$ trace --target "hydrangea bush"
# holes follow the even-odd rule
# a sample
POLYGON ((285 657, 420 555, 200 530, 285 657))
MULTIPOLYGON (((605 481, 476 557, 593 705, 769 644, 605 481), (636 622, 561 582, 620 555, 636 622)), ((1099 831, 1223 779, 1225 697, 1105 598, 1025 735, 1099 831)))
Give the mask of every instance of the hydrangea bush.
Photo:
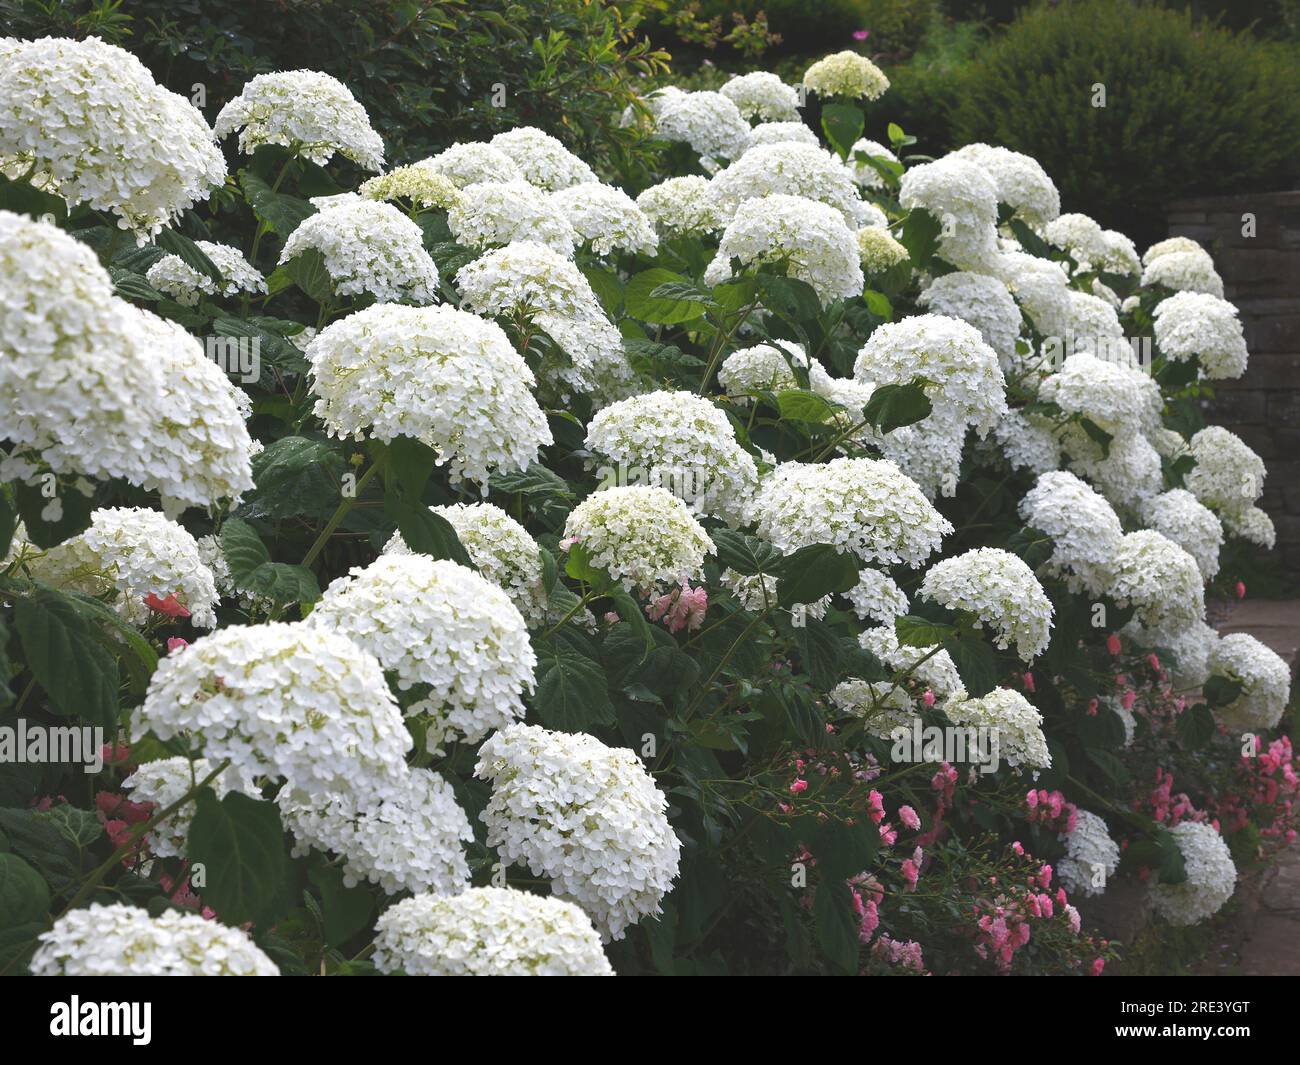
POLYGON ((1228 430, 1202 424, 1199 400, 1249 358, 1210 255, 1186 239, 1147 249, 1063 207, 1051 176, 1030 157, 981 143, 930 161, 896 125, 870 140, 858 105, 888 91, 885 75, 854 52, 823 58, 796 87, 758 71, 711 93, 659 88, 622 115, 659 164, 621 189, 544 132, 523 126, 474 143, 440 130, 442 149, 426 159, 392 159, 349 88, 313 70, 258 75, 209 117, 158 87, 134 58, 96 40, 5 41, 0 84, 0 661, 5 718, 24 747, 0 765, 5 971, 59 973, 1065 973, 1098 974, 1117 951, 1089 929, 1087 905, 1119 877, 1146 883, 1157 919, 1181 925, 1211 918, 1232 897, 1239 867, 1294 836, 1287 666, 1249 635, 1220 638, 1205 622, 1206 591, 1227 588, 1242 541, 1271 547, 1260 458, 1228 430), (819 129, 800 120, 808 98, 819 103, 819 129))

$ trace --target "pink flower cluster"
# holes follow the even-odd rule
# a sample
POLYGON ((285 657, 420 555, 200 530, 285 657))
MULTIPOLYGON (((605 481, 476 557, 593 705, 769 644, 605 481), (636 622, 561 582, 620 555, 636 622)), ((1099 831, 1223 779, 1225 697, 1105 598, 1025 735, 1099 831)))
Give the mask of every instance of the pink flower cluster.
POLYGON ((695 631, 700 627, 706 614, 708 603, 707 590, 703 587, 691 588, 688 581, 683 581, 682 586, 652 600, 644 609, 651 621, 662 621, 673 634, 682 630, 695 631))
POLYGON ((1042 825, 1059 833, 1068 834, 1074 831, 1077 823, 1078 810, 1075 805, 1067 801, 1059 790, 1048 791, 1043 789, 1031 790, 1026 795, 1027 817, 1028 822, 1042 825))

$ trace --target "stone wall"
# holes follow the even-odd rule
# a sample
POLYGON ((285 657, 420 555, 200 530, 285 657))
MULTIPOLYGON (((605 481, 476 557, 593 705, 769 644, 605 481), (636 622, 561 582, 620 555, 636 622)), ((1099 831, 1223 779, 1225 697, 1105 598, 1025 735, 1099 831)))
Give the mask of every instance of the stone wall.
POLYGON ((1269 471, 1261 506, 1270 514, 1278 532, 1278 551, 1287 569, 1300 572, 1300 195, 1300 191, 1188 199, 1171 203, 1166 210, 1170 234, 1194 238, 1210 251, 1225 285, 1225 296, 1239 308, 1250 353, 1249 369, 1240 380, 1216 382, 1216 398, 1208 404, 1207 421, 1229 427, 1262 456, 1269 471), (1243 215, 1254 215, 1255 235, 1243 236, 1243 215))

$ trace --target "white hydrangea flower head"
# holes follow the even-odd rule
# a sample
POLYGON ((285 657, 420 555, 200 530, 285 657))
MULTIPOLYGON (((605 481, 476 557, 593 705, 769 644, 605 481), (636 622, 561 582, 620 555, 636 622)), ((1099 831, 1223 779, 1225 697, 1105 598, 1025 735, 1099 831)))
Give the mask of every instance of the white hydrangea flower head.
POLYGON ((1123 339, 1123 329, 1115 308, 1098 296, 1072 289, 1067 294, 1069 314, 1068 329, 1063 339, 1070 343, 1072 352, 1087 352, 1125 364, 1131 361, 1132 348, 1123 339))
POLYGON ((448 210, 448 225, 458 243, 473 248, 486 248, 509 244, 516 241, 532 241, 543 244, 566 257, 572 257, 574 247, 582 240, 567 219, 550 202, 546 193, 524 180, 478 182, 463 187, 457 200, 448 210))
POLYGON ((565 188, 551 194, 549 200, 552 207, 567 219, 582 241, 596 256, 607 256, 615 250, 649 254, 658 247, 658 238, 651 221, 630 197, 620 189, 600 183, 583 183, 565 188))
POLYGON ((1161 426, 1147 435, 1153 446, 1162 457, 1173 460, 1184 454, 1190 454, 1190 447, 1187 441, 1178 431, 1161 426))
POLYGON ((34 166, 46 185, 73 206, 82 203, 117 216, 119 228, 131 230, 140 245, 225 181, 227 171, 223 157, 202 114, 188 100, 161 87, 137 56, 92 36, 84 41, 50 37, 17 44, 5 59, 0 76, 0 159, 25 171, 34 166))
POLYGON ((754 508, 758 534, 787 554, 810 544, 828 544, 867 563, 921 565, 953 527, 933 506, 917 486, 890 461, 839 458, 823 464, 783 463, 761 481, 754 508))
POLYGON ((1070 319, 1069 281, 1060 265, 1049 260, 1017 251, 1002 253, 992 260, 988 270, 1004 282, 1025 313, 1029 316, 1037 332, 1043 336, 1063 336, 1068 332, 1070 319))
POLYGON ((390 203, 360 199, 355 202, 327 208, 303 221, 288 238, 278 260, 283 265, 309 249, 318 251, 338 295, 372 294, 381 302, 406 301, 425 304, 438 300, 438 269, 423 246, 423 234, 418 225, 390 203))
POLYGON ((909 168, 901 178, 898 201, 906 210, 923 209, 940 224, 939 255, 958 269, 984 271, 998 253, 996 225, 998 216, 998 196, 997 189, 987 171, 971 161, 949 156, 909 168))
POLYGON ((1184 548, 1196 561, 1205 582, 1212 580, 1219 570, 1219 551, 1223 541, 1223 527, 1218 517, 1184 489, 1175 488, 1162 493, 1145 501, 1140 511, 1145 524, 1184 548))
POLYGON ((1004 283, 989 275, 957 271, 934 279, 918 298, 918 303, 935 314, 962 320, 976 328, 985 342, 996 352, 1002 366, 1009 367, 1016 356, 1016 342, 1021 330, 1022 318, 1017 304, 1004 283))
POLYGON ((1009 409, 993 430, 993 435, 1008 463, 1015 469, 1025 469, 1037 476, 1061 468, 1061 447, 1050 425, 1034 415, 1027 415, 1018 409, 1009 409))
POLYGON ((1088 419, 1105 431, 1115 435, 1144 431, 1158 426, 1163 403, 1159 386, 1152 376, 1134 367, 1098 357, 1090 352, 1078 351, 1068 356, 1058 371, 1044 379, 1039 398, 1056 403, 1068 414, 1076 414, 1088 419))
POLYGON ((1068 422, 1062 429, 1063 448, 1068 455, 1071 468, 1091 481, 1114 506, 1133 512, 1141 511, 1148 501, 1164 489, 1160 455, 1142 433, 1122 432, 1111 440, 1108 454, 1077 425, 1068 422))
POLYGON ((304 157, 323 167, 337 152, 368 170, 381 171, 385 152, 382 140, 372 127, 366 111, 344 84, 326 73, 304 70, 259 74, 246 83, 238 96, 222 107, 214 127, 219 140, 239 130, 239 151, 250 156, 259 145, 271 144, 294 148, 304 157))
MULTIPOLYGON (((520 523, 499 507, 490 502, 430 507, 431 512, 444 518, 452 525, 471 560, 485 578, 504 591, 530 626, 535 628, 548 614, 547 596, 544 588, 540 546, 520 523)), ((385 547, 385 553, 404 554, 411 553, 400 533, 396 532, 385 547)))
POLYGON ((710 192, 710 181, 698 174, 668 179, 647 189, 637 197, 636 204, 664 236, 703 235, 721 230, 725 223, 719 214, 710 192))
POLYGON ((570 318, 578 318, 603 315, 598 298, 587 279, 572 261, 546 245, 532 241, 518 241, 488 252, 460 269, 454 277, 462 296, 461 309, 487 315, 540 312, 570 318))
POLYGON ((258 270, 252 267, 238 250, 228 245, 201 240, 196 243, 223 276, 220 283, 194 269, 175 254, 165 255, 152 265, 146 273, 146 280, 156 289, 170 296, 183 305, 192 306, 198 304, 201 294, 231 296, 241 292, 266 293, 266 281, 258 270))
POLYGON ((505 592, 471 569, 449 560, 436 560, 424 554, 385 553, 366 567, 356 567, 330 584, 305 624, 343 635, 376 658, 386 671, 396 674, 397 687, 404 691, 425 684, 428 692, 407 710, 408 715, 426 714, 432 722, 431 743, 448 735, 476 743, 492 730, 505 727, 524 715, 523 693, 532 690, 536 660, 524 619, 505 592))
POLYGON ((168 909, 155 918, 143 909, 119 903, 108 905, 93 903, 89 907, 69 911, 57 919, 50 930, 37 937, 40 943, 28 966, 33 976, 279 976, 279 969, 245 932, 196 915, 168 909))
POLYGON ((895 618, 908 613, 910 604, 907 596, 891 577, 879 570, 866 566, 859 573, 859 582, 845 594, 859 619, 874 621, 877 625, 892 626, 895 618))
POLYGON ((996 687, 986 695, 978 698, 954 699, 944 705, 944 713, 954 725, 977 728, 987 728, 996 737, 999 756, 1012 766, 1033 769, 1048 769, 1053 762, 1041 729, 1042 717, 1038 710, 1017 691, 996 687))
POLYGON ((1109 563, 1123 535, 1120 520, 1107 500, 1072 473, 1065 471, 1044 472, 1019 504, 1019 514, 1029 527, 1039 530, 1053 539, 1054 547, 1047 571, 1052 575, 1064 579, 1073 591, 1085 590, 1094 595, 1102 594, 1110 584, 1109 563))
POLYGON ((657 108, 654 131, 656 137, 664 140, 685 142, 699 156, 707 169, 723 161, 739 158, 748 146, 750 127, 733 101, 719 92, 702 91, 677 94, 663 97, 657 108))
POLYGON ((1223 281, 1214 266, 1212 259, 1205 251, 1169 251, 1152 259, 1142 272, 1141 283, 1144 287, 1159 285, 1172 290, 1206 293, 1221 298, 1225 295, 1223 281))
POLYGON ((298 623, 225 627, 192 643, 182 652, 162 659, 132 720, 132 742, 151 734, 164 741, 189 733, 202 744, 205 756, 215 765, 229 758, 228 787, 245 775, 283 778, 297 790, 316 797, 352 793, 378 801, 400 784, 407 771, 404 758, 412 743, 378 661, 345 637, 298 623))
POLYGON ((458 189, 473 184, 483 182, 504 182, 525 181, 524 172, 509 155, 498 148, 483 142, 458 142, 417 164, 447 177, 458 189))
POLYGON ((309 345, 306 358, 311 362, 316 416, 322 419, 331 435, 361 439, 366 433, 387 443, 403 434, 433 447, 455 482, 463 478, 486 485, 491 472, 519 472, 537 460, 538 449, 553 442, 544 414, 529 390, 536 380, 499 325, 449 307, 414 307, 377 303, 327 326, 309 345))
POLYGON ((1184 477, 1184 486, 1205 505, 1221 513, 1240 512, 1254 504, 1262 495, 1266 470, 1262 459, 1234 433, 1220 426, 1210 426, 1197 432, 1190 441, 1190 451, 1197 463, 1184 477))
POLYGON ((1158 242, 1150 246, 1143 255, 1141 261, 1142 265, 1149 266, 1153 260, 1167 254, 1175 252, 1190 252, 1208 255, 1204 248, 1196 241, 1186 237, 1176 236, 1158 242))
POLYGON ((964 699, 967 693, 955 666, 948 652, 930 647, 914 647, 899 644, 894 626, 890 624, 864 630, 859 637, 859 644, 891 671, 905 673, 902 683, 908 683, 919 696, 927 689, 934 694, 937 704, 941 706, 954 699, 964 699))
POLYGON ((773 344, 761 344, 734 351, 724 359, 718 371, 718 379, 728 395, 749 401, 744 394, 751 391, 779 391, 799 388, 793 367, 809 368, 809 360, 803 348, 790 342, 777 341, 773 344))
POLYGON ((1072 832, 1060 835, 1059 839, 1066 844, 1066 856, 1056 863, 1055 870, 1062 884, 1071 895, 1098 896, 1104 893, 1106 884, 1118 868, 1120 857, 1119 846, 1111 839, 1106 822, 1101 817, 1081 809, 1077 813, 1076 827, 1072 832))
POLYGON ((1187 291, 1180 291, 1160 302, 1153 313, 1155 341, 1161 353, 1167 358, 1180 361, 1199 356, 1201 372, 1210 380, 1240 378, 1247 368, 1248 352, 1237 310, 1233 304, 1208 293, 1187 291))
POLYGON ((588 312, 569 316, 543 312, 536 315, 534 321, 569 357, 571 365, 564 367, 543 367, 543 379, 564 397, 570 389, 589 394, 596 409, 606 404, 635 394, 640 388, 639 380, 627 357, 620 332, 598 307, 588 312))
POLYGON ((815 132, 801 121, 770 121, 757 125, 752 129, 745 153, 758 146, 783 143, 799 143, 807 145, 820 145, 815 132))
POLYGON ((865 221, 864 206, 850 172, 837 157, 818 146, 791 142, 784 142, 751 148, 740 158, 713 176, 710 187, 712 197, 719 213, 726 220, 733 219, 741 205, 749 200, 776 194, 798 196, 833 208, 842 214, 847 225, 855 229, 865 221))
POLYGON ((1154 530, 1142 530, 1122 536, 1109 561, 1112 578, 1110 594, 1122 606, 1132 604, 1136 609, 1135 617, 1141 624, 1152 627, 1173 626, 1202 619, 1204 615, 1203 583, 1195 559, 1177 544, 1154 530))
POLYGON ((861 265, 867 275, 878 275, 909 260, 909 251, 891 235, 887 228, 871 225, 858 229, 856 233, 861 265))
POLYGON ((492 797, 480 817, 487 828, 487 845, 496 848, 504 865, 526 864, 533 874, 550 877, 553 896, 581 906, 605 940, 622 939, 628 926, 661 912, 660 902, 679 872, 680 843, 665 814, 669 803, 632 750, 608 747, 585 733, 570 734, 519 724, 492 735, 481 749, 475 775, 492 783, 492 797))
POLYGON ((872 431, 871 439, 885 457, 915 482, 929 500, 941 495, 950 499, 956 494, 968 427, 960 411, 950 406, 939 406, 930 415, 918 422, 895 429, 884 435, 872 431))
POLYGON ((682 501, 660 486, 614 486, 596 492, 576 506, 565 521, 565 540, 571 539, 591 565, 606 572, 630 590, 643 590, 699 578, 706 555, 716 550, 713 542, 682 501))
POLYGON ((445 210, 455 203, 458 195, 458 186, 450 177, 436 169, 426 161, 396 168, 383 175, 369 179, 362 184, 358 191, 361 197, 374 200, 406 200, 420 208, 445 210))
POLYGON ((89 525, 82 533, 53 547, 31 565, 34 573, 45 582, 95 595, 116 591, 115 609, 126 621, 139 626, 150 620, 151 612, 144 600, 151 595, 164 601, 171 597, 189 611, 191 621, 198 627, 211 628, 216 624, 214 609, 218 599, 214 576, 202 560, 195 539, 185 528, 156 511, 126 507, 95 510, 89 525))
POLYGON ((998 146, 992 146, 982 143, 972 143, 950 153, 951 157, 970 161, 980 166, 989 174, 996 188, 998 201, 1013 208, 1017 216, 1034 228, 1040 228, 1054 221, 1060 215, 1060 197, 1057 188, 1040 164, 1030 156, 998 146))
POLYGON ((865 733, 881 739, 889 739, 896 729, 902 729, 910 732, 918 714, 907 688, 884 681, 870 682, 857 678, 849 678, 836 685, 828 694, 831 704, 841 713, 861 719, 865 733))
POLYGON ((856 99, 876 100, 889 88, 890 81, 879 68, 864 56, 849 50, 845 50, 827 56, 813 63, 804 73, 803 85, 806 89, 828 97, 840 96, 856 99))
POLYGON ((449 897, 424 894, 405 899, 388 908, 377 920, 374 959, 377 969, 386 974, 401 972, 414 976, 614 976, 591 918, 570 902, 508 888, 480 887, 449 897))
POLYGON ((598 180, 591 168, 562 144, 558 139, 537 128, 524 126, 495 135, 488 143, 512 160, 522 173, 524 180, 541 189, 553 191, 584 183, 593 183, 598 180))
POLYGON ((1123 233, 1115 230, 1103 230, 1108 255, 1101 265, 1113 272, 1133 277, 1140 277, 1142 270, 1142 264, 1133 241, 1123 233))
POLYGON ((1060 215, 1044 227, 1043 235, 1048 243, 1069 253, 1082 271, 1098 266, 1107 258, 1110 248, 1102 228, 1094 219, 1081 213, 1073 212, 1060 215))
POLYGON ((866 138, 861 138, 852 145, 849 155, 851 170, 857 184, 862 188, 877 191, 885 190, 886 184, 884 176, 868 162, 855 162, 858 153, 895 163, 901 162, 891 149, 876 141, 866 138))
MULTIPOLYGON (((132 801, 152 803, 156 812, 167 808, 182 799, 189 791, 208 777, 215 767, 204 758, 192 760, 182 757, 174 757, 145 763, 136 768, 122 783, 122 788, 131 794, 132 801)), ((150 851, 158 857, 186 857, 185 847, 195 808, 192 804, 182 807, 148 833, 147 844, 150 851)), ((223 776, 219 775, 208 784, 219 800, 230 790, 223 776)), ((246 776, 237 790, 248 794, 257 794, 255 780, 246 776)))
POLYGON ((1209 674, 1240 682, 1242 691, 1233 702, 1216 710, 1221 721, 1230 731, 1267 730, 1275 727, 1282 718, 1290 697, 1291 669, 1285 660, 1255 637, 1245 633, 1233 633, 1222 636, 1214 645, 1209 656, 1209 674))
POLYGON ((454 896, 467 888, 471 876, 463 844, 474 840, 473 828, 447 780, 428 769, 412 769, 398 790, 377 804, 359 803, 355 795, 331 796, 323 800, 297 796, 287 787, 276 797, 284 825, 295 839, 294 857, 314 850, 341 856, 344 886, 353 887, 365 880, 378 885, 389 895, 404 891, 454 896))
POLYGON ((1219 516, 1227 533, 1270 550, 1276 546, 1276 531, 1272 520, 1268 514, 1257 506, 1250 506, 1237 510, 1223 509, 1219 516))
POLYGON ((908 384, 915 376, 927 379, 924 389, 937 411, 950 412, 975 427, 982 437, 1006 414, 1005 383, 996 351, 985 342, 976 328, 963 320, 938 314, 921 314, 881 325, 873 332, 856 357, 854 376, 859 380, 883 384, 908 384))
POLYGON ((645 480, 675 492, 697 512, 719 517, 733 524, 742 523, 759 480, 754 460, 737 442, 734 428, 724 413, 709 400, 686 391, 658 391, 625 399, 604 408, 590 420, 585 443, 588 449, 620 466, 642 470, 645 480))
POLYGON ((1032 569, 1018 556, 1000 549, 986 547, 974 549, 941 561, 928 570, 920 586, 921 595, 950 609, 972 615, 978 628, 988 626, 998 647, 1005 650, 1013 642, 1020 658, 1027 663, 1045 650, 1051 638, 1053 607, 1032 569))
POLYGON ((1173 654, 1172 662, 1161 657, 1161 662, 1169 671, 1174 684, 1181 689, 1200 688, 1209 677, 1211 657, 1220 638, 1216 630, 1198 618, 1194 622, 1146 629, 1132 622, 1126 629, 1144 646, 1168 648, 1173 654))
POLYGON ((789 275, 810 284, 824 306, 840 298, 851 298, 862 294, 864 281, 856 237, 840 212, 823 204, 797 196, 775 194, 742 202, 725 229, 717 254, 704 274, 705 284, 718 285, 731 277, 731 259, 738 259, 743 266, 764 262, 788 261, 789 275))
POLYGON ((1171 830, 1183 857, 1187 878, 1182 884, 1170 885, 1153 882, 1149 892, 1154 911, 1174 926, 1187 926, 1197 924, 1218 912, 1231 897, 1235 889, 1237 871, 1227 844, 1212 824, 1184 821, 1171 830))
POLYGON ((720 88, 719 92, 735 104, 744 118, 749 119, 757 118, 766 123, 775 122, 799 122, 799 94, 794 88, 786 84, 775 74, 763 71, 755 71, 734 77, 720 88))

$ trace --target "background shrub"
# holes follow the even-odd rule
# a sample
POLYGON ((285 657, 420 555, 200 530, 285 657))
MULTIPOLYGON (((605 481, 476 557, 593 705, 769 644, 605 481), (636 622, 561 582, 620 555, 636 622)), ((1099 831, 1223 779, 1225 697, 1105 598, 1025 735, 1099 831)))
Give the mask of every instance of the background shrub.
POLYGON ((1190 14, 1143 6, 1091 0, 1029 10, 958 74, 951 114, 955 142, 980 141, 1002 144, 1035 156, 1059 184, 1065 210, 1082 211, 1129 234, 1141 245, 1164 234, 1162 205, 1180 196, 1287 187, 1300 165, 1300 80, 1293 46, 1263 41, 1194 21, 1190 14), (1092 107, 1092 85, 1105 85, 1105 107, 1092 107))

